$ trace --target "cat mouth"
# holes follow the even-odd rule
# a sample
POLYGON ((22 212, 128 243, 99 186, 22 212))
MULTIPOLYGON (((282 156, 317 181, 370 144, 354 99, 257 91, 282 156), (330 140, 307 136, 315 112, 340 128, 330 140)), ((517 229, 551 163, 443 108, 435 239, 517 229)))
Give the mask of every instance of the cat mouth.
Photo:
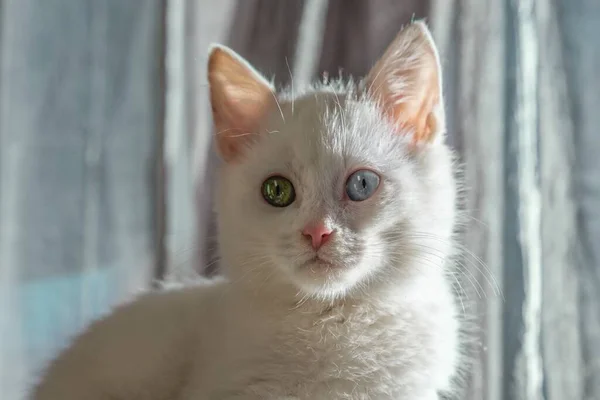
POLYGON ((331 261, 319 255, 315 255, 301 264, 299 267, 302 268, 307 268, 309 267, 315 269, 337 269, 340 267, 331 261))

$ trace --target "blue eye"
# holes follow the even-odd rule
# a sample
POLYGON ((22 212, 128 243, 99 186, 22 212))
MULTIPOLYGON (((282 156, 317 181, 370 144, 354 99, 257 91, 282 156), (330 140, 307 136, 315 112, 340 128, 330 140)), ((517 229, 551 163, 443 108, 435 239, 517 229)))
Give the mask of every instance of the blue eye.
POLYGON ((349 176, 346 185, 346 193, 349 199, 356 202, 363 201, 369 198, 374 194, 378 187, 380 182, 380 177, 373 171, 362 169, 364 170, 358 170, 349 176))

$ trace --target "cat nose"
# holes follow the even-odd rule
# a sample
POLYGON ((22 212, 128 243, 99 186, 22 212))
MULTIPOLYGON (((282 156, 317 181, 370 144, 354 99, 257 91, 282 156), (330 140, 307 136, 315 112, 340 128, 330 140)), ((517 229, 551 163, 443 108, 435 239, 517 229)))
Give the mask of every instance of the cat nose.
POLYGON ((317 223, 319 224, 309 225, 302 230, 303 235, 311 240, 312 246, 314 250, 318 250, 321 246, 327 242, 333 232, 333 230, 327 227, 322 223, 317 223))

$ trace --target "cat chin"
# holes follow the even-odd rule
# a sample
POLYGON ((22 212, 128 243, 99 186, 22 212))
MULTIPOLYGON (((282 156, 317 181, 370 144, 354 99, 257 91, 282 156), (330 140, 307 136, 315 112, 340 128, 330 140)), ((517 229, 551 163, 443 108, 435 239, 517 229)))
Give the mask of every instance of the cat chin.
POLYGON ((296 283, 302 293, 313 298, 323 300, 330 300, 342 298, 351 290, 351 286, 344 282, 343 281, 322 283, 311 281, 312 282, 307 281, 297 280, 296 283))
POLYGON ((328 299, 342 297, 357 285, 365 274, 361 270, 360 266, 355 266, 351 267, 343 265, 339 265, 321 260, 311 260, 310 262, 304 263, 294 269, 292 273, 292 281, 305 293, 311 296, 328 299))

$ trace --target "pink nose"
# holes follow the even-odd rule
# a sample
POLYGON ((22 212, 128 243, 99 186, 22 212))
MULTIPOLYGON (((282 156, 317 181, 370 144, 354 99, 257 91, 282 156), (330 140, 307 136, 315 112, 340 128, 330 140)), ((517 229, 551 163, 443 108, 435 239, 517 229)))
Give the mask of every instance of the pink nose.
POLYGON ((333 231, 325 226, 322 222, 314 225, 310 225, 306 227, 301 231, 303 235, 308 238, 310 237, 313 249, 317 250, 324 244, 328 241, 333 231))

